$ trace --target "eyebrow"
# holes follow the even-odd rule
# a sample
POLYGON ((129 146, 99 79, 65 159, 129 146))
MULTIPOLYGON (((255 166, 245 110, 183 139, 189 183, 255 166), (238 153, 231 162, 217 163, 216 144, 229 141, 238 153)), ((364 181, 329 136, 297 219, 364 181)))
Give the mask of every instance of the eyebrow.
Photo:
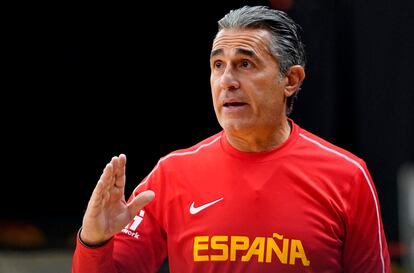
MULTIPOLYGON (((253 58, 257 60, 258 60, 258 58, 254 51, 247 49, 240 48, 236 48, 236 55, 245 55, 253 58)), ((216 49, 212 51, 210 55, 210 58, 212 58, 219 55, 223 54, 223 49, 216 49)))
POLYGON ((236 55, 246 55, 250 57, 257 58, 256 53, 255 55, 254 51, 246 49, 241 48, 237 48, 236 51, 236 55))
POLYGON ((216 49, 212 51, 210 55, 210 58, 212 58, 218 55, 224 54, 223 53, 223 49, 216 49))

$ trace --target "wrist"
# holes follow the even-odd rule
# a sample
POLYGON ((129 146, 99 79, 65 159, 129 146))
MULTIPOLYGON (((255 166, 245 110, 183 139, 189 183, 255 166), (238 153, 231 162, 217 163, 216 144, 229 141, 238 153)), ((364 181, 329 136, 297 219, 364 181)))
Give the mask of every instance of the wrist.
POLYGON ((81 227, 78 232, 78 239, 81 244, 88 248, 98 248, 103 246, 107 244, 112 238, 112 237, 106 240, 90 243, 90 242, 86 240, 86 241, 82 239, 81 234, 83 229, 81 227))

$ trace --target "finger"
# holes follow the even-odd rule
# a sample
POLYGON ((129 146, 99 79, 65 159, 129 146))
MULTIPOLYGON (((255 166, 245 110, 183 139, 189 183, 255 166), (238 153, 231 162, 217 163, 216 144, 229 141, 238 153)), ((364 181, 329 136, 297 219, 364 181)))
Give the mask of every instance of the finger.
POLYGON ((103 191, 107 190, 109 182, 111 178, 110 178, 112 175, 112 171, 113 167, 111 163, 108 163, 103 170, 101 175, 95 188, 94 192, 98 190, 100 190, 99 191, 101 195, 103 191))
POLYGON ((106 189, 113 185, 114 178, 113 177, 113 163, 112 160, 110 164, 109 162, 105 167, 99 181, 103 183, 104 188, 106 188, 106 189))
POLYGON ((115 186, 119 188, 123 188, 125 187, 125 183, 126 177, 125 178, 126 160, 126 156, 123 154, 119 154, 121 155, 117 158, 117 162, 116 165, 114 169, 115 179, 115 186))
POLYGON ((89 205, 95 207, 100 206, 102 198, 103 198, 104 184, 100 181, 99 180, 95 188, 92 193, 89 203, 89 205))
POLYGON ((109 187, 112 174, 112 164, 108 163, 103 170, 103 171, 93 191, 88 203, 87 211, 88 211, 93 214, 98 213, 99 208, 103 206, 108 198, 109 196, 109 187))
POLYGON ((100 213, 102 206, 104 206, 107 193, 107 189, 106 191, 105 186, 102 182, 103 181, 98 181, 97 185, 93 191, 87 206, 86 214, 85 215, 87 214, 95 216, 100 213))
POLYGON ((112 170, 112 166, 109 162, 105 167, 97 183, 89 201, 89 206, 96 208, 101 207, 105 205, 110 196, 111 187, 113 187, 113 183, 111 183, 112 170))
POLYGON ((153 191, 147 190, 148 191, 144 191, 139 194, 127 205, 130 213, 131 219, 137 214, 139 210, 143 208, 145 206, 155 198, 155 194, 153 191))
POLYGON ((101 201, 103 197, 104 193, 104 192, 108 190, 108 186, 110 183, 111 178, 112 174, 112 170, 113 168, 111 163, 108 163, 105 167, 92 194, 91 199, 98 201, 101 201))

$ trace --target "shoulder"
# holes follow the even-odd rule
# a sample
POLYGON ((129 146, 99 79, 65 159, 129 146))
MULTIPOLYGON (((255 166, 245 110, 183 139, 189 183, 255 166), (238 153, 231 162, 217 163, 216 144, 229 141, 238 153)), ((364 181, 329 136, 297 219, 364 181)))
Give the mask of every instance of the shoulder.
POLYGON ((160 158, 157 163, 147 177, 139 184, 137 188, 142 185, 149 184, 152 180, 159 181, 154 184, 157 185, 161 181, 163 181, 163 178, 167 172, 169 175, 174 174, 182 175, 185 171, 185 174, 190 169, 189 166, 199 165, 204 164, 206 158, 211 158, 211 154, 218 150, 220 146, 220 140, 222 136, 223 132, 222 131, 209 137, 208 137, 192 146, 186 148, 175 150, 160 158))
POLYGON ((326 163, 323 165, 329 165, 333 168, 340 168, 344 171, 348 173, 350 171, 354 173, 359 169, 360 170, 366 169, 366 165, 363 159, 362 159, 353 153, 343 148, 336 145, 331 142, 316 135, 306 130, 299 128, 298 140, 297 147, 300 152, 302 156, 308 159, 316 164, 326 163))
POLYGON ((221 132, 215 134, 202 140, 199 142, 189 147, 173 151, 161 158, 159 162, 169 162, 174 161, 178 159, 187 160, 192 159, 195 157, 202 156, 210 152, 220 146, 220 140, 223 134, 222 130, 221 132))
POLYGON ((312 174, 312 176, 324 177, 331 185, 345 189, 345 191, 350 192, 357 187, 366 187, 363 185, 368 185, 368 188, 374 188, 373 183, 367 166, 364 160, 353 153, 326 140, 312 133, 300 128, 296 149, 296 163, 300 162, 307 172, 312 174))
POLYGON ((353 153, 343 148, 336 145, 331 142, 316 135, 304 129, 300 128, 299 133, 299 137, 302 143, 309 146, 311 148, 324 154, 330 155, 343 158, 347 158, 358 161, 363 160, 353 153))

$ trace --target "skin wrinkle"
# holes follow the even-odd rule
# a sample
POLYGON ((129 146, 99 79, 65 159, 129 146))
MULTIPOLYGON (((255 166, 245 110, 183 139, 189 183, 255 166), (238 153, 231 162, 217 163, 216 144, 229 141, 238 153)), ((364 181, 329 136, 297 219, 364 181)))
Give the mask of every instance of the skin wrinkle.
POLYGON ((267 55, 271 58, 274 59, 268 46, 270 40, 270 36, 268 30, 258 29, 251 29, 258 34, 254 37, 242 33, 248 31, 243 29, 241 33, 239 29, 232 29, 230 30, 222 30, 217 34, 216 38, 213 43, 213 47, 212 54, 215 48, 238 47, 242 49, 247 48, 253 51, 258 57, 260 54, 267 55), (264 46, 256 49, 257 45, 261 45, 264 46), (226 36, 222 36, 223 32, 226 32, 226 36), (260 53, 255 51, 260 50, 260 53))
POLYGON ((269 151, 285 141, 289 135, 290 131, 286 116, 286 96, 285 87, 288 83, 287 77, 281 79, 278 63, 271 54, 269 50, 270 34, 266 29, 246 29, 242 30, 226 29, 218 33, 213 43, 210 63, 211 67, 211 82, 214 108, 220 124, 226 131, 226 136, 231 144, 241 151, 254 152, 269 151), (228 98, 246 104, 241 107, 237 107, 237 111, 227 111, 223 105, 228 98), (248 63, 248 67, 243 67, 244 62, 248 63))

